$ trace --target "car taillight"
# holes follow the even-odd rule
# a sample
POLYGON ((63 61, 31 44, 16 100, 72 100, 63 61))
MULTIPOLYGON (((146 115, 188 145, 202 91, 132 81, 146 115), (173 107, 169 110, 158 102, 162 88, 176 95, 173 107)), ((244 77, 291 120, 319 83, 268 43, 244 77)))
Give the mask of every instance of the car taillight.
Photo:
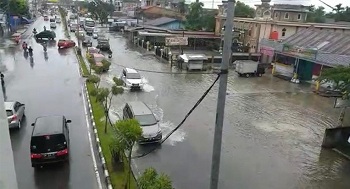
POLYGON ((17 115, 16 114, 12 116, 11 121, 16 121, 17 119, 17 115))
POLYGON ((65 150, 58 151, 56 155, 58 156, 67 155, 68 153, 68 149, 63 149, 65 150))
POLYGON ((32 153, 31 155, 31 159, 37 159, 42 158, 42 154, 38 154, 32 153))

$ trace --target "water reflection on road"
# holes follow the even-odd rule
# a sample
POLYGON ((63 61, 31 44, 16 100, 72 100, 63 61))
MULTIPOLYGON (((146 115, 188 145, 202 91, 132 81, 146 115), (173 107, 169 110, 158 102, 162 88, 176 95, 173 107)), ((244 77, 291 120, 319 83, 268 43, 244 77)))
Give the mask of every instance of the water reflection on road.
MULTIPOLYGON (((220 179, 220 188, 224 189, 241 188, 264 188, 268 189, 293 188, 350 188, 349 162, 333 152, 321 151, 320 145, 322 141, 324 130, 332 126, 337 118, 339 111, 332 108, 333 100, 317 96, 311 92, 309 86, 292 84, 267 74, 260 78, 239 78, 232 71, 229 76, 222 153, 222 161, 220 179)), ((217 85, 213 90, 179 130, 175 132, 159 150, 145 157, 135 160, 135 169, 140 171, 151 166, 162 172, 170 175, 177 189, 198 188, 203 189, 208 188, 210 171, 212 143, 215 120, 217 85)), ((131 92, 127 91, 113 100, 113 113, 116 119, 126 101, 140 100, 146 102, 161 120, 161 125, 165 134, 177 125, 202 94, 215 79, 215 75, 182 75, 160 74, 140 72, 147 82, 147 86, 143 92, 131 92)), ((144 56, 117 34, 110 34, 110 41, 113 53, 112 64, 110 72, 102 77, 102 85, 111 85, 113 77, 119 77, 123 67, 116 64, 135 68, 167 72, 171 69, 167 63, 161 62, 153 56, 144 56)), ((146 152, 148 147, 140 148, 136 147, 135 154, 146 152)))

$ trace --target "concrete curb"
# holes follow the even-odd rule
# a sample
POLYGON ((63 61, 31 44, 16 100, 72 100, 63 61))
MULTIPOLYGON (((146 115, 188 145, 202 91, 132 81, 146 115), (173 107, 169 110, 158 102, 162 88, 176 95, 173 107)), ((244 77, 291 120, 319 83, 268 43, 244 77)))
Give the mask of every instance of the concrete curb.
MULTIPOLYGON (((94 122, 94 118, 91 104, 87 87, 86 82, 84 82, 83 86, 85 95, 88 103, 88 107, 84 107, 87 108, 90 119, 90 122, 92 126, 93 134, 94 137, 96 142, 96 147, 98 151, 98 155, 100 159, 100 161, 102 165, 104 179, 103 180, 105 183, 108 189, 113 189, 113 188, 106 163, 102 150, 102 149, 98 134, 95 121, 94 122)), ((79 66, 79 71, 81 76, 83 75, 83 71, 79 61, 78 55, 76 49, 74 49, 75 53, 76 54, 79 66)))

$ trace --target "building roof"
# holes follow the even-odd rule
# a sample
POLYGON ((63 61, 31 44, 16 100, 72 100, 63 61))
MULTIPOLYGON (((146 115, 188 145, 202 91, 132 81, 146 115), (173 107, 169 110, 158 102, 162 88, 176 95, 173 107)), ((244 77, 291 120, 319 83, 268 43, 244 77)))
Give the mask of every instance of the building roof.
POLYGON ((316 62, 329 66, 333 67, 339 65, 350 66, 350 34, 336 32, 324 30, 320 30, 312 27, 311 28, 302 30, 291 36, 281 42, 277 42, 269 40, 264 39, 261 41, 261 45, 266 46, 273 48, 278 52, 283 52, 283 46, 288 45, 300 48, 311 49, 317 51, 316 58, 316 62))
POLYGON ((166 24, 177 21, 180 21, 177 19, 166 17, 162 17, 152 20, 150 20, 144 23, 146 25, 156 26, 160 26, 166 24))
POLYGON ((317 51, 330 54, 345 55, 350 55, 350 35, 348 34, 331 31, 324 30, 320 30, 313 28, 305 29, 289 37, 283 41, 285 44, 319 50, 317 51))

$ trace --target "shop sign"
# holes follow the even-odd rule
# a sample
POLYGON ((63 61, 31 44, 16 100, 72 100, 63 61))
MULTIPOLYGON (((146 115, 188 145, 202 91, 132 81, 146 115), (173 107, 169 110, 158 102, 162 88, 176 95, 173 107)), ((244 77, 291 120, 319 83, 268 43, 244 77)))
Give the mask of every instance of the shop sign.
POLYGON ((265 55, 273 57, 271 56, 274 56, 274 49, 270 47, 263 46, 260 48, 260 52, 265 55))
POLYGON ((318 50, 306 48, 295 46, 285 44, 283 47, 283 51, 284 53, 296 56, 303 58, 305 58, 309 59, 314 60, 316 59, 317 51, 318 50))
POLYGON ((168 46, 187 46, 188 44, 188 37, 166 37, 165 40, 165 45, 168 46))

